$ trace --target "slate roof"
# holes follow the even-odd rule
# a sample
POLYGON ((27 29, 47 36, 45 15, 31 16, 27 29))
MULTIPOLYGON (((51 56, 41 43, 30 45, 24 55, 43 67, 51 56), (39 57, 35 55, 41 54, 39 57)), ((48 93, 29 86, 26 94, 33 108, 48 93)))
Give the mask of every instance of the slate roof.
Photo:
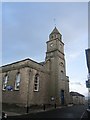
POLYGON ((57 33, 55 34, 60 34, 60 33, 56 27, 55 27, 51 33, 52 34, 57 33))
POLYGON ((80 96, 85 97, 85 96, 77 92, 75 92, 71 91, 70 94, 70 95, 75 96, 80 96))

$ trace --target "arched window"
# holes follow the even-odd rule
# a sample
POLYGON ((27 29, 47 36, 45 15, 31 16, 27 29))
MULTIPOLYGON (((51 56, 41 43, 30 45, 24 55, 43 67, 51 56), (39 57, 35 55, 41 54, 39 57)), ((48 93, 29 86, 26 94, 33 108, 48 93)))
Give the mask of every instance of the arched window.
POLYGON ((3 85, 3 90, 6 90, 7 85, 8 81, 8 75, 6 74, 4 78, 3 85))
POLYGON ((34 91, 39 91, 39 74, 37 74, 35 75, 34 84, 34 91))
POLYGON ((61 71, 61 80, 65 79, 64 78, 64 73, 65 72, 61 71))
POLYGON ((15 90, 19 90, 20 84, 20 73, 18 72, 16 76, 15 85, 15 90))

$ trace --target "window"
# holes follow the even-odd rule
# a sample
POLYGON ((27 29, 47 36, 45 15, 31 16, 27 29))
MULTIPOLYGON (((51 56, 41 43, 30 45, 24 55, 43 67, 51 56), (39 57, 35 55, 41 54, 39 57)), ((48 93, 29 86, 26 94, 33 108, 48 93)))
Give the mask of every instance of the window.
POLYGON ((50 37, 53 39, 53 36, 50 37))
POLYGON ((57 33, 55 38, 59 38, 58 37, 57 33))
POLYGON ((62 39, 62 35, 60 35, 60 41, 62 39))
POLYGON ((60 64, 62 66, 64 66, 62 61, 60 64))
POLYGON ((8 81, 8 75, 6 74, 4 78, 3 86, 3 90, 6 90, 7 85, 8 81))
POLYGON ((56 39, 56 34, 54 36, 56 39))
POLYGON ((15 90, 19 90, 20 84, 20 73, 18 72, 16 76, 15 85, 15 90))
POLYGON ((60 48, 62 48, 62 44, 60 44, 60 48))
POLYGON ((63 81, 64 77, 64 73, 65 72, 61 71, 61 78, 63 81))
POLYGON ((35 75, 34 84, 34 91, 39 91, 39 75, 37 74, 35 75))

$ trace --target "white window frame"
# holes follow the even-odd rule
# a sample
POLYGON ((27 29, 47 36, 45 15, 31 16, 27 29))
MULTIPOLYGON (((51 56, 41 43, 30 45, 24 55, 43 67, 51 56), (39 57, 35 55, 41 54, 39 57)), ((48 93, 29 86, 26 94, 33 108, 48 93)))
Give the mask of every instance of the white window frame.
POLYGON ((39 80, 40 82, 39 78, 39 74, 36 74, 34 80, 34 91, 37 92, 39 91, 39 80))
POLYGON ((20 75, 21 76, 19 71, 16 75, 15 84, 15 90, 19 90, 20 88, 20 84, 21 79, 20 75), (19 84, 19 85, 18 86, 18 84, 19 84))
POLYGON ((6 89, 8 81, 8 77, 7 73, 4 77, 3 86, 3 90, 7 90, 6 89))

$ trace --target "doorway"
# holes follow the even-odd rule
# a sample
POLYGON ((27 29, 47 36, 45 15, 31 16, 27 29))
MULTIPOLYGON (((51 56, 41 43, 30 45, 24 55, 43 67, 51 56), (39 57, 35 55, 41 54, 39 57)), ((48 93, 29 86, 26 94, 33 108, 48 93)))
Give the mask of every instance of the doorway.
POLYGON ((64 105, 64 90, 61 90, 61 105, 64 105))

